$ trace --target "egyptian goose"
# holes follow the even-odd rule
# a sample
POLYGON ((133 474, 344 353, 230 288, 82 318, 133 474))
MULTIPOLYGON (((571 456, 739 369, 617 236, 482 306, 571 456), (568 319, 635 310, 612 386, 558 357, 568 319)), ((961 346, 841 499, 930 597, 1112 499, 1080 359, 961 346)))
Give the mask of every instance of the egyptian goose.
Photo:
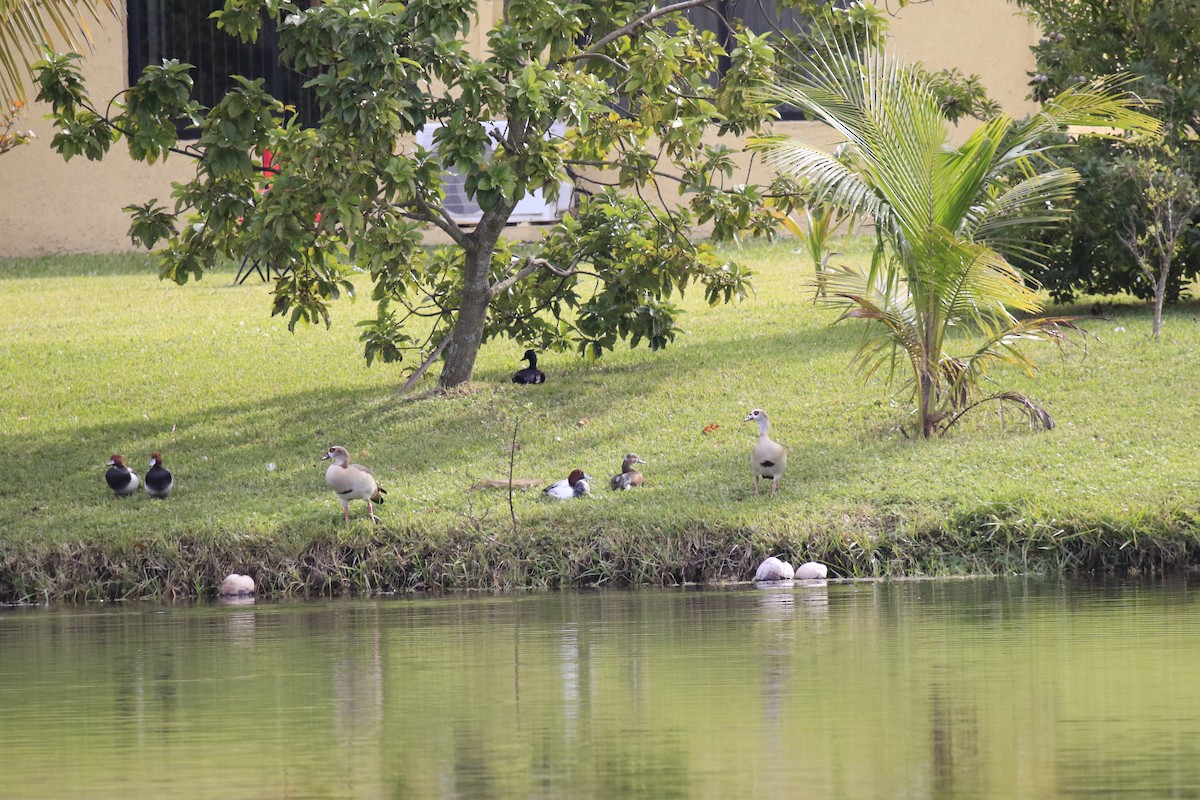
POLYGON ((350 463, 349 452, 343 447, 335 445, 331 447, 321 459, 334 461, 327 469, 325 477, 327 485, 335 491, 343 507, 344 516, 348 526, 350 521, 349 504, 351 500, 362 499, 366 501, 372 522, 378 522, 373 509, 373 502, 384 503, 382 495, 387 492, 379 486, 371 470, 363 465, 350 463))
POLYGON ((573 469, 567 479, 558 481, 545 488, 542 492, 549 497, 562 500, 582 497, 590 493, 590 486, 588 482, 593 479, 579 469, 573 469))
POLYGON ((546 378, 545 374, 537 368, 537 354, 531 349, 527 349, 522 359, 529 362, 529 366, 518 371, 512 376, 512 382, 519 384, 541 384, 545 382, 546 378))
POLYGON ((125 464, 123 457, 119 454, 114 454, 108 463, 109 468, 105 475, 107 483, 117 497, 132 495, 139 486, 139 478, 135 472, 125 464))
POLYGON ((769 478, 772 482, 770 496, 775 497, 778 481, 786 466, 786 451, 784 447, 768 437, 769 422, 767 414, 760 409, 753 409, 744 421, 756 421, 760 432, 758 440, 751 450, 750 463, 755 482, 755 495, 759 496, 759 482, 762 477, 769 478))
POLYGON ((757 569, 754 579, 757 582, 792 580, 795 572, 791 564, 776 557, 772 556, 765 559, 757 569))
POLYGON ((173 488, 173 476, 162 464, 162 457, 160 452, 154 451, 151 458, 150 467, 145 476, 145 488, 148 495, 155 498, 165 498, 169 496, 173 488))
POLYGON ((646 462, 635 454, 629 453, 624 457, 621 473, 611 478, 611 489, 616 490, 626 490, 633 487, 637 487, 643 484, 643 474, 635 468, 634 464, 645 464, 646 462))

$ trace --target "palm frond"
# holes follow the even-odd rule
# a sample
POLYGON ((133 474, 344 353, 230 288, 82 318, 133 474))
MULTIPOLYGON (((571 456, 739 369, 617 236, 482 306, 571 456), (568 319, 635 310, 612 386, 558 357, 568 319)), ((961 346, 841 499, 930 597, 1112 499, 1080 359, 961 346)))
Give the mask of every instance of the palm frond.
POLYGON ((1069 334, 1076 334, 1082 339, 1088 334, 1078 323, 1080 317, 1065 316, 1035 317, 1022 320, 1013 320, 1011 324, 995 331, 972 352, 961 359, 966 366, 967 379, 975 383, 986 376, 992 364, 1003 364, 1020 369, 1031 377, 1036 374, 1037 366, 1021 349, 1021 345, 1030 342, 1049 342, 1061 345, 1067 343, 1069 334))
POLYGON ((1039 311, 1042 306, 1041 298, 1028 286, 1025 275, 1013 266, 997 251, 981 243, 959 241, 951 250, 952 267, 946 271, 949 280, 938 288, 942 315, 956 324, 963 320, 969 320, 975 327, 985 328, 998 317, 1008 319, 1009 309, 1027 313, 1039 311))
POLYGON ((910 295, 903 286, 893 286, 891 280, 895 273, 881 270, 866 272, 855 266, 841 266, 822 276, 827 294, 822 299, 831 306, 843 309, 838 321, 856 319, 868 322, 853 359, 867 380, 885 366, 894 374, 900 361, 908 361, 915 370, 925 360, 921 325, 910 295))
POLYGON ((1028 122, 1019 125, 1003 114, 983 124, 962 145, 952 147, 938 100, 916 73, 877 53, 859 53, 852 45, 841 43, 775 90, 774 101, 794 104, 830 127, 848 143, 852 158, 843 161, 803 144, 776 138, 756 142, 773 167, 813 186, 841 207, 869 212, 876 225, 877 246, 869 270, 845 269, 823 276, 829 300, 843 307, 841 318, 867 322, 855 360, 868 376, 888 365, 893 376, 902 360, 910 363, 924 434, 930 435, 977 394, 990 363, 1003 361, 1031 371, 1033 365, 1018 345, 1057 336, 1070 324, 1062 320, 1018 320, 1013 313, 1038 313, 1043 303, 1027 277, 1005 255, 1030 251, 1019 233, 1031 224, 1057 221, 1079 175, 1053 166, 1048 153, 1055 144, 1045 135, 1073 125, 1140 132, 1157 131, 1158 122, 1139 111, 1124 79, 1110 78, 1063 92, 1028 122), (984 347, 963 357, 951 354, 953 328, 984 340, 984 347))
MULTIPOLYGON (((948 125, 933 94, 915 72, 877 52, 861 54, 850 44, 845 52, 837 51, 820 56, 794 79, 764 92, 764 97, 772 102, 793 104, 828 125, 853 148, 858 170, 880 199, 877 214, 886 203, 890 216, 902 230, 918 230, 931 215, 933 158, 948 136, 948 125)), ((799 143, 789 144, 779 138, 759 141, 757 148, 763 150, 790 148, 794 154, 789 164, 786 158, 774 161, 778 169, 797 175, 809 168, 820 169, 818 160, 796 159, 799 143)))
POLYGON ((1120 136, 1126 133, 1156 136, 1161 130, 1162 122, 1138 109, 1155 105, 1157 101, 1141 98, 1126 89, 1137 80, 1128 74, 1115 74, 1067 89, 1044 103, 1041 109, 1022 124, 1015 126, 996 164, 1002 169, 1016 168, 1031 173, 1030 164, 1034 157, 1045 154, 1053 148, 1044 143, 1048 135, 1075 129, 1085 129, 1089 135, 1106 136, 1120 136))
POLYGON ((43 43, 79 50, 91 44, 94 38, 88 20, 103 23, 102 11, 118 18, 121 5, 120 0, 0 0, 0 97, 6 106, 23 99, 38 46, 43 43))
POLYGON ((778 136, 763 136, 749 139, 749 147, 763 153, 767 164, 781 173, 804 176, 805 186, 814 203, 830 205, 844 214, 868 216, 874 219, 881 213, 873 186, 864 181, 860 173, 848 167, 826 152, 788 137, 778 136))
POLYGON ((1051 224, 1063 221, 1070 214, 1066 205, 1080 179, 1078 172, 1069 168, 1046 171, 1004 188, 995 195, 985 197, 973 214, 967 232, 973 238, 987 242, 1001 252, 1027 252, 1025 232, 1029 225, 1051 224))
POLYGON ((940 187, 934 202, 936 224, 946 229, 956 231, 971 218, 971 213, 987 186, 995 178, 995 157, 1013 121, 1005 115, 1000 115, 982 124, 960 147, 942 151, 936 165, 935 183, 940 187))

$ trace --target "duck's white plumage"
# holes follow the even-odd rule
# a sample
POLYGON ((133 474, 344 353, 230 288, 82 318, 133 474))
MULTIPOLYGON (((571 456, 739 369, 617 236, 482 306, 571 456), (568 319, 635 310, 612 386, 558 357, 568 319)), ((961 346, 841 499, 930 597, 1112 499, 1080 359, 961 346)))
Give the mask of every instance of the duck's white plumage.
POLYGON ((223 581, 219 589, 219 594, 224 597, 232 597, 252 595, 255 593, 255 583, 252 576, 230 573, 223 581))
POLYGON ((797 580, 823 580, 827 578, 828 574, 828 568, 823 564, 816 562, 807 562, 795 568, 794 575, 797 580))
POLYGON ((584 497, 590 493, 590 485, 588 481, 593 480, 581 470, 575 468, 566 479, 558 481, 543 489, 543 493, 547 496, 556 499, 564 500, 584 497))
POLYGON ((791 564, 774 556, 770 556, 761 563, 756 572, 754 580, 758 582, 792 580, 795 572, 791 564))
POLYGON ((755 482, 755 496, 759 494, 759 479, 765 477, 772 481, 771 496, 775 495, 779 478, 785 470, 787 457, 786 449, 768 436, 769 422, 767 414, 760 409, 753 409, 744 420, 757 422, 759 433, 758 440, 752 448, 750 456, 751 469, 755 482))
POLYGON ((379 485, 370 469, 363 465, 351 463, 348 451, 343 447, 334 445, 330 447, 321 460, 333 460, 332 464, 327 468, 325 477, 327 485, 336 493, 343 507, 345 520, 349 525, 349 504, 351 500, 361 499, 367 502, 370 517, 373 522, 378 522, 373 509, 373 502, 383 503, 382 494, 386 492, 379 485))

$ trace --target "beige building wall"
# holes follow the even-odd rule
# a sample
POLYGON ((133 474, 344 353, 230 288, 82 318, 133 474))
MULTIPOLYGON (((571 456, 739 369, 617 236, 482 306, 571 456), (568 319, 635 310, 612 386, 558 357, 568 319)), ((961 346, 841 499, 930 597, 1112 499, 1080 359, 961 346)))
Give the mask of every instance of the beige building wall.
MULTIPOLYGON (((34 129, 38 140, 0 157, 0 257, 27 257, 49 254, 88 252, 124 252, 136 249, 127 236, 129 221, 121 207, 153 198, 169 205, 172 181, 186 180, 195 168, 190 159, 176 155, 153 167, 130 161, 121 142, 103 162, 95 163, 78 156, 67 163, 49 147, 54 132, 43 118, 47 108, 32 102, 20 127, 34 129)), ((1038 35, 1007 0, 938 0, 909 5, 892 20, 891 44, 906 61, 922 60, 928 68, 957 67, 966 74, 979 73, 992 96, 1018 117, 1033 109, 1025 99, 1027 75, 1033 64, 1029 48, 1038 35)), ((104 104, 127 85, 127 47, 123 21, 109 21, 98 34, 94 51, 87 57, 85 73, 93 101, 104 104)), ((834 144, 826 128, 813 123, 781 123, 777 129, 823 147, 834 144)), ((502 0, 482 0, 477 31, 487 30, 502 7, 502 0)), ((481 36, 475 47, 481 52, 484 42, 481 36)), ((766 180, 766 175, 756 174, 751 179, 766 180)))
POLYGON ((905 62, 923 62, 930 72, 955 66, 966 75, 978 74, 991 97, 1000 103, 1005 111, 1019 118, 1034 111, 1037 105, 1027 99, 1029 73, 1036 65, 1030 47, 1038 41, 1039 33, 1010 0, 918 0, 917 4, 908 6, 891 21, 888 46, 905 62))

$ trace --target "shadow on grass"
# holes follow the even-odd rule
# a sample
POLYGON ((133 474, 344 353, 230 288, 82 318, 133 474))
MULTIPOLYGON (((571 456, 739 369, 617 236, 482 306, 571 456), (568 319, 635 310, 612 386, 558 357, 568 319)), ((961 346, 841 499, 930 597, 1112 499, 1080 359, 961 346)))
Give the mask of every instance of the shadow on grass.
POLYGON ((604 485, 625 451, 643 451, 650 481, 681 496, 670 503, 697 501, 714 507, 748 498, 752 485, 745 460, 755 432, 743 418, 753 404, 778 407, 776 434, 791 447, 792 459, 784 484, 821 491, 850 473, 865 455, 861 447, 847 448, 823 434, 820 419, 792 417, 785 409, 809 406, 811 389, 772 376, 778 385, 744 390, 742 362, 772 352, 834 353, 846 347, 845 336, 811 331, 708 341, 643 357, 635 363, 556 364, 549 383, 534 388, 512 385, 507 372, 482 370, 474 390, 457 397, 418 391, 402 397, 389 388, 281 393, 264 400, 218 403, 198 414, 172 417, 173 430, 161 433, 162 422, 132 419, 75 429, 64 425, 55 436, 13 435, 0 438, 0 459, 23 465, 0 490, 5 525, 51 537, 112 536, 114 526, 133 524, 172 530, 226 531, 303 528, 340 521, 340 507, 324 486, 318 459, 331 443, 347 446, 355 458, 372 467, 389 491, 388 505, 417 518, 427 512, 460 513, 476 479, 506 477, 513 424, 520 420, 516 476, 553 481, 580 465, 604 485), (153 503, 143 496, 115 501, 103 483, 104 462, 118 451, 142 474, 153 449, 160 449, 178 478, 178 490, 168 503, 153 503), (716 387, 701 397, 672 394, 671 383, 686 372, 685 386, 716 387), (722 426, 711 436, 701 432, 712 421, 722 426))
MULTIPOLYGON (((482 369, 473 388, 456 395, 422 393, 398 398, 392 388, 279 392, 254 402, 218 400, 201 412, 178 417, 169 433, 143 419, 59 430, 50 436, 11 435, 0 438, 0 458, 16 468, 0 488, 0 595, 21 600, 44 592, 70 598, 205 594, 227 570, 250 571, 268 591, 287 593, 406 590, 423 586, 474 587, 634 584, 746 578, 759 558, 772 553, 827 562, 841 575, 987 570, 999 563, 1018 572, 1045 558, 1080 559, 1090 540, 1067 551, 1051 529, 1030 528, 1022 508, 970 512, 917 506, 901 497, 883 501, 863 483, 912 467, 914 446, 936 458, 943 443, 917 443, 879 435, 897 411, 830 388, 857 378, 815 374, 811 362, 848 361, 858 334, 849 328, 707 337, 681 347, 592 366, 553 357, 550 383, 533 388, 512 385, 508 367, 482 369), (340 507, 323 482, 319 456, 334 442, 348 447, 356 459, 373 467, 389 493, 379 530, 367 524, 362 504, 355 504, 353 526, 343 526, 340 507), (552 504, 535 491, 516 496, 520 527, 512 530, 505 494, 472 491, 474 478, 506 476, 512 426, 519 418, 517 476, 554 480, 580 465, 599 479, 592 500, 552 504), (775 409, 773 433, 790 447, 789 467, 777 499, 753 498, 747 456, 755 431, 742 419, 753 404, 775 409), (103 481, 104 461, 118 449, 142 472, 151 449, 161 449, 178 478, 177 494, 167 501, 112 497, 103 481), (601 488, 624 452, 633 449, 648 458, 646 489, 615 494, 601 488)), ((1147 559, 1192 558, 1188 547, 1168 539, 1138 551, 1147 559)), ((1093 552, 1109 553, 1104 530, 1093 552)))

